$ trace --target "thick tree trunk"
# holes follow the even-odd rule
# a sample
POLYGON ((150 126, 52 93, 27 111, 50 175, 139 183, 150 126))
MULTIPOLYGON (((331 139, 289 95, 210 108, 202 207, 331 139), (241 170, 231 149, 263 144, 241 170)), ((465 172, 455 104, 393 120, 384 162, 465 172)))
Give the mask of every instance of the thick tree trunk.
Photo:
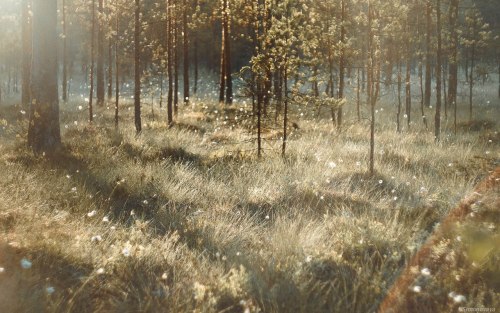
POLYGON ((33 50, 31 72, 31 86, 32 96, 30 110, 30 119, 28 131, 28 146, 32 149, 35 154, 46 153, 51 153, 55 149, 61 145, 59 118, 58 91, 57 36, 57 0, 34 0, 32 5, 33 7, 33 50))
POLYGON ((136 132, 140 133, 142 129, 141 118, 141 51, 140 40, 141 28, 140 11, 141 9, 140 4, 140 0, 135 0, 135 15, 134 38, 134 101, 134 117, 136 132))

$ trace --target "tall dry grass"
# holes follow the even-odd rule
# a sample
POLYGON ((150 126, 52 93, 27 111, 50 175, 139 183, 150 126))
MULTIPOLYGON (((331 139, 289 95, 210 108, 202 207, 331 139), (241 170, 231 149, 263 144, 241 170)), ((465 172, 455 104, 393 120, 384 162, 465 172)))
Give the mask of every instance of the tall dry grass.
MULTIPOLYGON (((85 112, 74 103, 63 109, 62 118, 64 148, 51 157, 33 157, 24 147, 26 122, 15 107, 2 108, 3 123, 0 168, 0 230, 3 238, 0 249, 0 299, 7 312, 234 312, 374 312, 399 272, 440 221, 500 159, 498 125, 493 116, 499 116, 499 107, 492 105, 478 107, 475 123, 461 122, 458 135, 454 135, 448 120, 441 142, 435 144, 431 129, 425 130, 418 119, 400 134, 395 132, 394 106, 381 105, 377 114, 376 173, 373 177, 366 174, 368 165, 368 123, 364 120, 358 123, 353 112, 347 111, 346 123, 340 133, 334 130, 327 116, 314 117, 311 108, 293 108, 297 129, 292 129, 286 159, 280 157, 280 128, 269 121, 265 132, 264 157, 257 160, 249 107, 238 106, 226 108, 205 101, 181 110, 177 124, 171 129, 166 128, 164 112, 146 113, 144 131, 137 136, 131 124, 131 111, 124 105, 118 131, 112 127, 112 109, 97 112, 95 125, 87 125, 85 112), (22 269, 21 260, 29 261, 32 268, 22 269)), ((499 299, 495 283, 477 284, 481 272, 473 272, 466 306, 487 306, 485 298, 499 299)), ((456 309, 456 303, 443 292, 433 293, 429 290, 448 312, 456 309)), ((496 225, 487 232, 487 236, 498 236, 496 225)), ((468 266, 472 261, 464 257, 461 261, 468 266)), ((445 290, 449 284, 438 287, 445 290)))

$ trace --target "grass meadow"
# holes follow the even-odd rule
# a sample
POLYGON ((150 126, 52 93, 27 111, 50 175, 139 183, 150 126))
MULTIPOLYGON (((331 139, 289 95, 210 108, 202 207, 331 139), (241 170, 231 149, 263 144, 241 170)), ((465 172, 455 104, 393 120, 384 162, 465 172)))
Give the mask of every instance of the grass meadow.
MULTIPOLYGON (((433 140, 433 109, 425 109, 430 119, 429 129, 423 127, 416 103, 409 128, 402 115, 403 132, 396 133, 394 102, 382 99, 377 106, 375 176, 368 176, 369 122, 365 117, 358 122, 352 102, 347 104, 342 131, 335 129, 327 114, 306 106, 294 105, 286 158, 281 158, 281 129, 270 112, 264 133, 264 156, 258 160, 250 105, 239 103, 228 107, 196 98, 188 108, 181 105, 175 126, 166 128, 166 111, 143 104, 143 133, 135 135, 131 102, 122 104, 119 129, 114 128, 112 106, 97 109, 95 123, 89 126, 84 102, 61 104, 61 124, 64 148, 50 156, 35 157, 26 149, 27 117, 17 105, 0 107, 0 312, 376 312, 393 284, 423 244, 462 199, 474 193, 474 187, 500 165, 499 101, 480 100, 475 104, 473 121, 468 120, 467 106, 460 104, 458 131, 455 135, 450 111, 439 144, 433 140)), ((499 184, 476 197, 471 214, 454 223, 433 249, 426 267, 412 269, 418 274, 406 292, 407 304, 400 312, 456 312, 459 307, 500 308, 499 184)), ((362 116, 368 116, 368 108, 363 105, 362 116)))

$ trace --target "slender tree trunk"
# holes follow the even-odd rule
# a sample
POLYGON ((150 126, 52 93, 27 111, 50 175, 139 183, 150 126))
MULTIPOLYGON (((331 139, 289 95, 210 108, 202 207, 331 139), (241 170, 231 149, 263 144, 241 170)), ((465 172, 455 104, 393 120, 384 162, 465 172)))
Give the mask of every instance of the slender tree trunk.
MULTIPOLYGON (((31 71, 32 39, 32 20, 29 13, 29 8, 31 1, 23 0, 21 6, 22 4, 22 93, 22 97, 21 101, 24 108, 28 108, 30 104, 30 81, 31 71)), ((0 94, 1 92, 1 84, 0 86, 0 94)))
POLYGON ((167 25, 167 65, 168 85, 167 108, 167 123, 170 128, 173 124, 173 76, 172 67, 173 69, 172 60, 173 62, 172 51, 173 40, 172 21, 173 16, 172 11, 170 0, 167 0, 167 14, 168 20, 167 25))
POLYGON ((100 107, 104 105, 105 92, 104 81, 104 35, 103 24, 101 20, 101 17, 103 13, 103 0, 99 0, 98 6, 99 18, 97 21, 98 36, 97 43, 97 55, 98 53, 97 60, 97 89, 96 93, 97 99, 97 103, 100 107))
POLYGON ((428 124, 426 114, 425 116, 424 99, 423 79, 423 67, 422 60, 423 62, 422 58, 419 63, 419 68, 418 68, 420 91, 420 104, 422 120, 426 129, 428 128, 428 124))
POLYGON ((68 100, 67 87, 67 80, 68 82, 67 75, 67 30, 66 11, 66 7, 65 0, 63 0, 62 3, 62 25, 63 33, 62 37, 63 41, 63 55, 62 86, 62 94, 63 102, 67 102, 68 100))
POLYGON ((141 8, 140 4, 140 0, 135 0, 135 15, 134 38, 134 101, 134 117, 136 132, 139 133, 142 131, 141 114, 141 48, 140 41, 141 27, 140 12, 141 8))
POLYGON ((28 145, 36 155, 44 153, 50 154, 61 145, 60 127, 59 123, 58 86, 57 43, 57 0, 34 0, 32 5, 33 7, 33 37, 32 46, 33 48, 31 72, 31 86, 32 96, 30 108, 30 119, 28 131, 28 145))
POLYGON ((222 33, 221 46, 221 55, 220 70, 220 74, 219 95, 219 102, 224 104, 225 94, 226 72, 226 68, 225 61, 226 61, 225 54, 225 42, 224 37, 225 39, 224 31, 225 33, 225 29, 223 26, 222 30, 223 34, 222 33))
POLYGON ((458 16, 458 8, 459 0, 451 0, 448 19, 450 27, 451 33, 451 42, 450 63, 448 69, 448 103, 453 106, 453 128, 456 135, 457 132, 457 102, 458 80, 458 33, 456 29, 457 22, 458 16))
POLYGON ((397 127, 397 131, 398 133, 401 132, 400 118, 401 112, 402 102, 401 98, 402 82, 402 71, 401 66, 402 68, 401 61, 399 61, 398 64, 398 75, 397 79, 398 99, 398 104, 396 118, 397 127))
POLYGON ((198 38, 196 32, 194 32, 194 77, 194 86, 193 93, 196 94, 198 93, 198 81, 199 77, 198 58, 198 38))
POLYGON ((231 31, 229 9, 229 0, 223 0, 224 4, 224 25, 223 23, 224 31, 224 42, 225 42, 224 46, 225 66, 226 88, 226 93, 225 104, 232 104, 233 98, 232 74, 231 59, 231 52, 230 35, 231 31))
POLYGON ((408 129, 410 129, 411 117, 411 60, 409 43, 408 41, 408 46, 406 62, 406 67, 405 88, 405 106, 406 120, 408 129))
POLYGON ((445 112, 445 120, 447 120, 448 116, 448 101, 447 96, 446 81, 447 63, 448 62, 444 61, 442 67, 442 82, 443 92, 442 90, 443 96, 443 101, 445 112))
POLYGON ((116 12, 116 18, 115 22, 116 34, 114 45, 115 53, 115 103, 115 125, 116 129, 118 127, 119 119, 119 93, 120 89, 119 84, 119 75, 120 67, 119 69, 118 40, 119 36, 118 35, 120 30, 119 29, 119 14, 120 13, 116 12))
POLYGON ((188 14, 187 1, 183 0, 183 85, 184 97, 183 101, 187 106, 189 103, 190 94, 189 87, 190 89, 189 78, 189 40, 188 17, 187 19, 188 14))
MULTIPOLYGON (((345 24, 344 26, 346 16, 345 15, 346 8, 345 7, 345 0, 341 0, 341 35, 340 42, 341 46, 340 50, 339 73, 339 82, 338 99, 343 99, 344 95, 345 75, 345 39, 346 35, 345 24)), ((340 106, 337 113, 337 126, 340 130, 342 123, 342 106, 340 106)))
MULTIPOLYGON (((174 25, 173 34, 174 38, 173 53, 174 79, 174 116, 178 116, 179 96, 179 27, 178 23, 174 18, 174 25)), ((176 4, 174 4, 174 16, 177 16, 178 12, 178 8, 176 4)))
POLYGON ((436 82, 436 103, 435 126, 435 140, 438 141, 440 140, 441 122, 441 92, 442 56, 441 30, 441 15, 440 0, 436 0, 437 22, 437 47, 436 82))
POLYGON ((284 95, 285 99, 284 100, 284 116, 283 137, 282 156, 285 157, 287 141, 288 137, 287 138, 288 114, 288 71, 287 60, 285 60, 284 73, 284 95))
POLYGON ((162 108, 163 104, 164 89, 163 82, 163 69, 162 72, 160 74, 160 92, 159 107, 162 108))
POLYGON ((372 10, 370 2, 368 4, 368 51, 369 55, 368 66, 368 82, 367 87, 368 97, 370 108, 371 113, 370 128, 370 141, 369 164, 369 171, 370 175, 374 176, 374 162, 375 140, 375 106, 378 95, 375 95, 374 88, 375 86, 374 81, 375 53, 373 45, 373 38, 374 36, 372 26, 372 10))
POLYGON ((471 48, 471 52, 470 57, 471 57, 470 61, 469 82, 469 121, 472 121, 472 117, 473 99, 473 93, 474 79, 473 75, 474 71, 475 53, 475 43, 473 43, 471 48))
POLYGON ((92 16, 91 39, 91 58, 90 79, 90 83, 89 106, 89 123, 93 123, 93 105, 94 83, 94 78, 95 56, 95 26, 96 22, 95 13, 95 0, 92 0, 92 16))
MULTIPOLYGON (((111 101, 113 94, 113 46, 112 37, 110 36, 108 43, 108 86, 107 84, 108 89, 107 91, 108 101, 111 101)), ((112 20, 110 20, 110 29, 112 29, 112 20)))
POLYGON ((431 44, 432 22, 432 16, 431 18, 432 9, 431 0, 427 0, 426 5, 426 47, 425 70, 425 89, 424 104, 429 108, 431 101, 431 71, 432 71, 431 67, 432 49, 431 44))
POLYGON ((357 100, 357 114, 358 122, 362 121, 361 120, 360 107, 361 98, 360 100, 360 87, 361 89, 360 80, 360 69, 358 66, 357 71, 357 86, 356 90, 357 100))
POLYGON ((258 153, 258 157, 259 159, 262 155, 262 147, 261 128, 262 110, 263 96, 263 92, 262 81, 261 83, 262 78, 261 77, 258 79, 257 86, 257 135, 258 153))

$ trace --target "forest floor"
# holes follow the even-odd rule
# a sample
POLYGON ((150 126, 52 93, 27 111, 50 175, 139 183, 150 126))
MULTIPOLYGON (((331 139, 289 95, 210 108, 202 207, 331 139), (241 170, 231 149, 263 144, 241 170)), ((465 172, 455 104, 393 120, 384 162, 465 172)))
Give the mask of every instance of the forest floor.
POLYGON ((352 109, 346 109, 345 125, 340 133, 326 116, 313 114, 310 108, 293 107, 296 127, 291 127, 286 160, 280 156, 281 133, 271 113, 265 133, 264 156, 258 159, 248 106, 199 103, 180 108, 176 126, 167 129, 164 112, 143 106, 144 131, 137 136, 133 127, 133 110, 128 103, 121 108, 120 128, 114 129, 112 107, 97 108, 94 126, 88 124, 84 103, 61 104, 61 120, 64 148, 50 157, 34 157, 26 148, 26 114, 17 106, 0 107, 0 301, 3 312, 376 312, 401 274, 409 270, 415 275, 403 286, 406 303, 395 312, 456 312, 459 307, 500 308, 500 277, 499 186, 497 177, 487 188, 473 189, 500 165, 499 103, 475 105, 473 122, 460 114, 458 133, 454 135, 451 118, 445 121, 441 142, 435 143, 431 126, 427 131, 416 114, 409 130, 405 123, 400 135, 394 129, 395 106, 382 102, 377 108, 376 175, 368 176, 369 125, 365 118, 358 122, 352 109), (420 248, 438 229, 440 234, 428 251, 425 262, 412 262, 420 248), (439 226, 464 199, 468 209, 441 231, 439 226))

